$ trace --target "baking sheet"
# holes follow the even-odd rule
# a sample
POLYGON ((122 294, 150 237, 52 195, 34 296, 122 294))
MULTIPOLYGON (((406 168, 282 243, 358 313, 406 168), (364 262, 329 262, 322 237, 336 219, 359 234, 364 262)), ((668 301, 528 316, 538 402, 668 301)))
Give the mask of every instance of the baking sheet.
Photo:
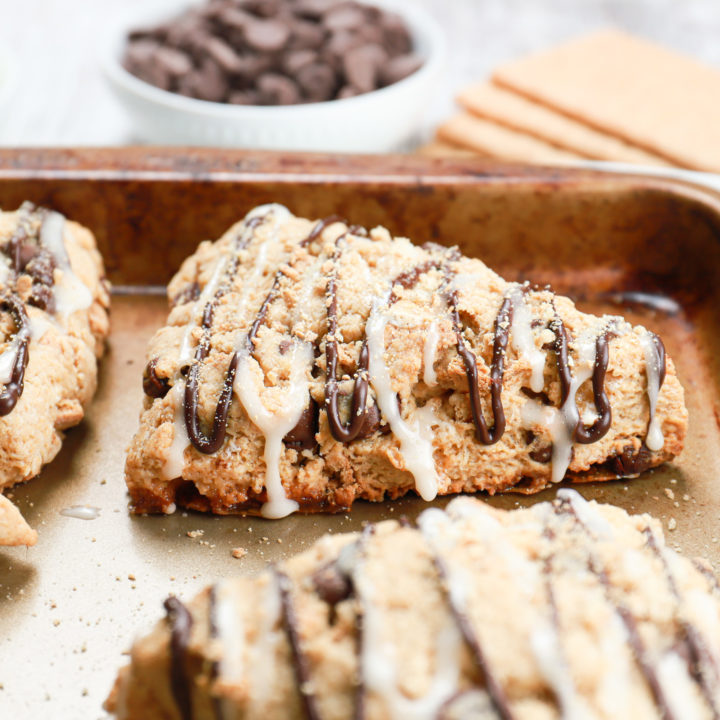
MULTIPOLYGON (((447 163, 389 160, 346 159, 340 174, 337 159, 305 161, 284 159, 286 173, 277 174, 278 157, 253 159, 254 169, 233 174, 213 154, 195 155, 191 171, 178 169, 178 154, 159 151, 132 168, 125 154, 112 163, 102 154, 89 169, 54 154, 39 173, 40 159, 33 153, 15 168, 0 170, 0 206, 13 207, 19 194, 53 205, 93 226, 108 258, 111 279, 124 290, 113 297, 111 340, 101 367, 99 391, 82 426, 70 431, 60 456, 37 479, 13 491, 14 500, 41 536, 35 548, 0 549, 0 718, 104 718, 101 706, 133 637, 160 617, 162 600, 171 592, 187 598, 220 576, 260 570, 268 562, 302 550, 325 532, 343 532, 384 517, 415 516, 428 505, 413 497, 385 504, 356 503, 350 515, 293 516, 279 521, 178 513, 172 516, 130 517, 123 479, 124 451, 135 429, 142 397, 141 378, 146 342, 166 317, 165 299, 141 284, 149 277, 164 283, 177 256, 184 257, 198 240, 216 234, 253 204, 274 197, 301 214, 324 215, 335 206, 358 223, 385 222, 417 239, 456 242, 509 276, 552 282, 557 290, 571 292, 584 310, 619 312, 661 334, 677 366, 690 410, 689 440, 680 460, 632 481, 580 486, 583 495, 658 516, 667 530, 671 545, 720 563, 720 503, 716 490, 720 458, 719 344, 720 210, 716 197, 685 185, 634 178, 617 179, 566 171, 531 170, 475 162, 447 163), (628 290, 671 295, 670 313, 630 301, 634 296, 612 294, 628 290), (84 520, 60 513, 78 504, 99 509, 97 519, 84 520), (163 174, 148 171, 148 163, 166 164, 163 174), (232 556, 236 547, 248 552, 239 560, 232 556), (223 207, 219 221, 210 206, 223 207)), ((553 498, 554 488, 531 498, 511 494, 485 499, 494 505, 507 508, 553 498)))

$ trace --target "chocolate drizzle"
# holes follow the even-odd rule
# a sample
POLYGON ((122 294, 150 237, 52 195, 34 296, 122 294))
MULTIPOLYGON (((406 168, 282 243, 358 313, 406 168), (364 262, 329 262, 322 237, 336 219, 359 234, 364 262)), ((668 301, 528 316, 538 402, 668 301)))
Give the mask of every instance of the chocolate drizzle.
POLYGON ((338 398, 337 368, 338 364, 337 321, 337 269, 342 251, 342 245, 347 234, 346 232, 336 240, 336 248, 332 258, 333 270, 326 285, 327 311, 327 333, 325 341, 326 367, 325 392, 326 412, 331 433, 338 442, 347 443, 365 436, 361 434, 365 427, 369 381, 368 373, 369 365, 369 352, 366 338, 362 341, 354 382, 349 416, 349 420, 346 424, 340 416, 338 398))
MULTIPOLYGON (((622 622, 628 634, 629 643, 639 669, 646 681, 663 720, 679 720, 672 711, 669 705, 656 668, 650 660, 636 620, 629 609, 622 603, 615 601, 612 597, 612 585, 604 567, 600 566, 593 552, 589 548, 588 553, 588 570, 597 577, 604 590, 607 601, 613 608, 622 622)), ((558 498, 553 504, 553 511, 559 515, 566 514, 572 518, 576 526, 591 540, 595 540, 594 536, 575 510, 571 502, 564 498, 558 498)))
POLYGON ((10 313, 13 318, 16 327, 15 334, 18 343, 14 351, 14 356, 10 378, 0 394, 0 416, 6 416, 14 409, 24 389, 24 376, 29 358, 29 352, 28 348, 30 337, 30 331, 29 320, 23 302, 13 293, 7 295, 0 300, 0 309, 10 313))
POLYGON ((456 605, 449 590, 448 568, 438 553, 431 549, 432 558, 451 612, 464 639, 472 652, 475 663, 484 680, 487 693, 493 708, 501 720, 514 720, 515 716, 511 708, 506 694, 494 673, 487 657, 467 615, 456 605))
POLYGON ((182 720, 193 720, 193 711, 191 691, 186 666, 189 640, 193 622, 193 618, 187 608, 178 598, 171 596, 165 600, 164 605, 170 625, 170 681, 172 693, 179 713, 182 720))
POLYGON ((479 393, 476 355, 465 345, 458 307, 458 290, 451 285, 451 271, 446 264, 445 295, 448 305, 456 341, 457 350, 463 362, 468 384, 470 404, 475 430, 476 439, 486 445, 492 445, 498 442, 504 433, 506 425, 506 421, 501 398, 505 358, 513 312, 513 300, 509 297, 504 298, 494 324, 493 354, 490 371, 490 391, 493 425, 489 428, 483 412, 479 393))
POLYGON ((222 445, 227 431, 227 418, 232 397, 234 380, 238 361, 237 354, 233 353, 226 373, 221 391, 215 409, 211 433, 207 435, 200 427, 198 408, 199 396, 199 375, 202 363, 210 351, 210 332, 214 311, 214 303, 210 302, 206 306, 203 316, 202 323, 203 334, 196 350, 195 361, 190 367, 185 388, 184 401, 184 416, 188 436, 194 446, 201 452, 208 454, 215 453, 222 445))
POLYGON ((586 444, 597 442, 607 433, 611 425, 612 417, 610 402, 605 390, 604 384, 609 360, 609 340, 611 336, 611 331, 607 330, 597 337, 592 382, 594 404, 598 418, 592 425, 587 426, 579 419, 573 438, 579 443, 586 444))
POLYGON ((255 216, 246 222, 245 231, 235 240, 231 265, 226 274, 225 280, 220 286, 213 297, 204 307, 201 323, 202 333, 201 339, 196 349, 194 360, 188 371, 184 395, 184 416, 187 433, 192 445, 199 451, 206 454, 213 454, 223 445, 227 429, 227 418, 232 398, 233 386, 238 360, 236 352, 231 356, 222 387, 215 409, 211 434, 207 435, 201 430, 198 410, 199 400, 199 375, 202 363, 209 353, 211 346, 211 332, 216 303, 231 289, 231 284, 240 265, 239 252, 248 246, 252 236, 252 231, 265 221, 269 214, 255 216))
MULTIPOLYGON (((678 612, 676 618, 683 632, 685 643, 687 647, 689 669, 694 678, 698 681, 703 695, 712 712, 713 718, 720 718, 720 709, 715 699, 720 692, 720 670, 708 648, 699 629, 678 612)), ((679 611, 682 602, 682 597, 675 578, 664 554, 659 546, 654 533, 650 527, 645 527, 643 533, 648 547, 655 556, 661 563, 668 587, 679 611)))
POLYGON ((321 720, 321 718, 314 695, 311 689, 311 675, 308 658, 302 650, 296 614, 291 594, 291 582, 289 576, 275 567, 274 572, 278 586, 280 596, 282 616, 291 651, 297 684, 305 716, 309 720, 321 720))

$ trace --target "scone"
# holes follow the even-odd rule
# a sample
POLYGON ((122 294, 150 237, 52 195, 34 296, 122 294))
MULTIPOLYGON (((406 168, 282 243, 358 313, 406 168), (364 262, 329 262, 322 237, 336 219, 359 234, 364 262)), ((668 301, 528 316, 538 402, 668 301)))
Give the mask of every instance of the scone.
POLYGON ((554 502, 509 512, 496 510, 471 497, 456 498, 446 510, 426 509, 415 528, 388 520, 360 533, 323 537, 310 550, 254 578, 238 577, 217 583, 186 605, 173 596, 166 601, 167 617, 132 647, 130 664, 121 670, 107 706, 120 720, 224 720, 309 718, 313 720, 555 720, 624 719, 709 720, 720 713, 720 591, 716 577, 704 562, 687 560, 665 546, 660 524, 648 515, 630 516, 616 507, 587 502, 574 490, 562 489, 554 502))
MULTIPOLYGON (((25 203, 15 212, 0 212, 0 328, 3 340, 0 350, 0 492, 37 475, 43 465, 51 461, 60 450, 64 430, 79 423, 96 387, 98 358, 102 355, 107 334, 109 298, 101 260, 92 235, 86 228, 67 220, 59 213, 25 203)), ((0 545, 34 544, 36 536, 7 498, 0 495, 0 545)))
POLYGON ((127 485, 135 512, 171 512, 178 506, 221 513, 250 513, 279 518, 293 511, 345 510, 358 498, 378 500, 416 490, 426 501, 443 494, 480 490, 534 492, 564 478, 601 479, 633 476, 680 453, 687 425, 683 391, 659 337, 618 317, 581 314, 570 300, 545 289, 505 281, 478 260, 461 256, 457 250, 433 245, 420 247, 379 227, 369 232, 331 217, 317 222, 296 217, 280 205, 257 207, 215 243, 203 242, 168 285, 172 305, 167 324, 151 341, 144 378, 145 406, 126 463, 127 485))

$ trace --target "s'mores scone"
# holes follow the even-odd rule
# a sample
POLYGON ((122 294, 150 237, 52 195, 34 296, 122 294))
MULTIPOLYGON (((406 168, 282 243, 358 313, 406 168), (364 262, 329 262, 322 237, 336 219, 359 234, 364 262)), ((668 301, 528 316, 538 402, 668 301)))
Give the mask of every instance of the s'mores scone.
POLYGON ((333 217, 316 222, 296 217, 280 205, 257 207, 215 243, 203 242, 171 281, 168 291, 172 306, 167 325, 150 341, 144 378, 145 406, 125 464, 127 485, 135 512, 171 512, 178 506, 220 513, 249 513, 278 518, 294 511, 346 510, 357 497, 376 501, 415 491, 427 501, 446 493, 514 490, 532 493, 560 480, 631 477, 680 453, 688 423, 682 389, 659 337, 616 316, 597 317, 579 312, 570 300, 545 289, 505 281, 478 260, 464 257, 455 249, 431 245, 419 247, 378 227, 369 232, 333 217))
POLYGON ((684 558, 666 546, 659 523, 648 515, 630 516, 616 507, 587 502, 575 490, 561 489, 554 502, 508 512, 493 509, 469 496, 452 500, 446 512, 433 508, 420 515, 416 528, 388 520, 358 533, 322 537, 310 550, 253 578, 237 577, 216 583, 186 605, 175 596, 166 600, 167 617, 133 645, 129 665, 121 670, 107 707, 120 720, 308 719, 313 720, 546 720, 567 719, 710 720, 720 713, 720 586, 708 564, 684 558))
MULTIPOLYGON (((90 231, 55 212, 26 203, 14 212, 0 212, 0 462, 0 492, 37 475, 44 464, 50 462, 60 450, 64 431, 80 422, 96 388, 97 360, 102 354, 109 327, 108 320, 109 295, 105 281, 102 261, 90 231)), ((36 537, 6 496, 0 496, 0 545, 34 544, 36 537)))

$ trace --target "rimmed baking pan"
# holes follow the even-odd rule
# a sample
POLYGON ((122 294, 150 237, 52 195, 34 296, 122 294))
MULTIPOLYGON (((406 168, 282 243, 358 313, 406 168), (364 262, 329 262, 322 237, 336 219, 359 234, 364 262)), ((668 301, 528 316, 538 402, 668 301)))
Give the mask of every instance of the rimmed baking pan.
MULTIPOLYGON (((417 514, 427 505, 415 497, 384 504, 357 503, 349 515, 290 517, 280 521, 183 513, 165 517, 129 516, 123 478, 124 451, 135 429, 142 397, 141 378, 146 343, 168 311, 161 287, 201 239, 214 238, 256 204, 276 200, 302 216, 319 217, 336 212, 362 225, 382 224, 419 242, 455 243, 508 278, 546 283, 575 298, 584 311, 620 313, 660 334, 677 365, 691 415, 686 449, 677 461, 633 480, 581 486, 583 495, 659 516, 669 534, 670 544, 720 563, 720 501, 716 487, 720 464, 720 194, 682 181, 579 170, 531 168, 470 160, 435 160, 423 158, 288 155, 201 150, 131 148, 114 150, 0 150, 0 207, 11 209, 26 200, 53 207, 90 227, 96 234, 114 288, 110 348, 101 366, 99 391, 82 426, 70 431, 60 456, 37 479, 13 491, 14 500, 41 535, 37 547, 0 550, 0 717, 103 718, 101 705, 132 636, 160 615, 160 602, 170 591, 186 597, 221 575, 256 571, 268 562, 298 551, 323 533, 356 529, 369 520, 417 514), (98 518, 86 521, 60 513, 75 504, 98 508, 98 518)), ((552 489, 533 497, 506 495, 486 499, 505 508, 552 498, 552 489)))

